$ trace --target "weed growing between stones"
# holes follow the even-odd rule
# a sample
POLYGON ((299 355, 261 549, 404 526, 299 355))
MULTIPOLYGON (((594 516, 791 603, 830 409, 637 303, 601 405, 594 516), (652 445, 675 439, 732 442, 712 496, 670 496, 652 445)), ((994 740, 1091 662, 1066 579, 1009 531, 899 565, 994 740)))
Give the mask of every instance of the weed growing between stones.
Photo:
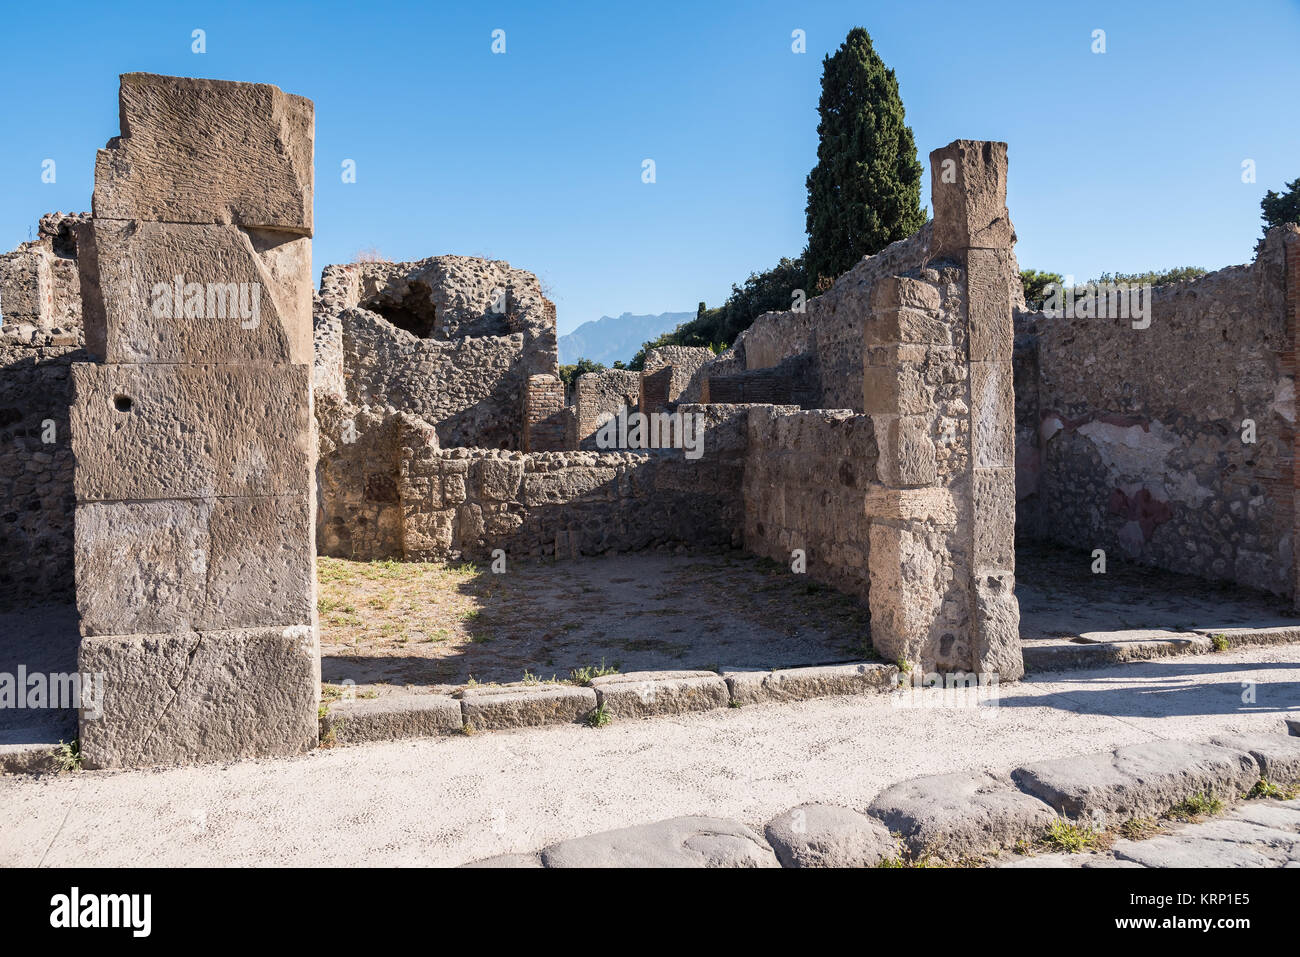
POLYGON ((1223 652, 1229 650, 1230 646, 1230 642, 1226 635, 1219 633, 1210 636, 1211 643, 1216 652, 1223 652))
POLYGON ((1190 822, 1197 822, 1203 817, 1216 815, 1222 812, 1224 808, 1223 801, 1209 793, 1191 795, 1165 813, 1165 817, 1174 820, 1190 822))
POLYGON ((1290 800, 1300 796, 1300 786, 1295 786, 1288 788, 1284 788, 1262 777, 1243 797, 1247 800, 1256 799, 1290 800))
POLYGON ((1156 820, 1149 818, 1133 818, 1122 823, 1117 829, 1118 834, 1123 838, 1133 841, 1144 840, 1164 831, 1163 826, 1156 820))
POLYGON ((607 667, 603 658, 599 665, 583 666, 572 671, 569 679, 575 684, 581 686, 589 686, 593 679, 619 673, 618 663, 607 667))
POLYGON ((597 728, 606 726, 612 718, 603 702, 590 712, 587 718, 587 723, 590 727, 597 728))
POLYGON ((1082 825, 1059 818, 1051 824, 1041 843, 1055 850, 1071 854, 1078 853, 1098 847, 1102 836, 1089 825, 1082 825))
POLYGON ((78 771, 82 769, 82 761, 78 738, 68 742, 61 741, 52 751, 57 773, 65 773, 78 771))

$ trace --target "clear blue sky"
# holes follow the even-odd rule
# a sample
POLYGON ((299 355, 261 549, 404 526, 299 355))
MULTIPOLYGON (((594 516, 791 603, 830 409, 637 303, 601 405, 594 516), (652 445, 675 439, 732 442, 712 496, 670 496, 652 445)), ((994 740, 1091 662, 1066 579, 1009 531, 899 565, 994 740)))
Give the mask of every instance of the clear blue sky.
POLYGON ((273 83, 316 101, 316 265, 350 261, 361 248, 375 247, 394 261, 450 253, 503 258, 544 278, 557 302, 562 333, 603 314, 693 310, 700 299, 718 305, 734 282, 804 247, 805 176, 815 161, 820 62, 856 24, 867 28, 886 63, 895 69, 920 156, 958 137, 1008 141, 1011 207, 1021 264, 1076 276, 1193 264, 1213 268, 1249 260, 1259 229, 1259 198, 1300 173, 1300 2, 1275 0, 1163 3, 962 3, 634 3, 264 3, 8 3, 0 50, 5 105, 0 160, 0 247, 13 248, 45 211, 89 209, 95 150, 117 132, 117 73, 143 71, 273 83), (342 184, 339 165, 347 158, 357 163, 357 183, 342 184), (491 31, 506 30, 507 53, 491 54, 491 31), (207 53, 191 53, 191 30, 206 30, 207 53), (793 29, 806 30, 808 53, 791 53, 793 29), (1107 53, 1090 52, 1092 30, 1106 30, 1107 53), (640 181, 645 157, 657 162, 657 183, 640 181), (56 159, 57 182, 41 183, 41 163, 56 159), (1256 161, 1258 182, 1241 182, 1244 159, 1256 161))

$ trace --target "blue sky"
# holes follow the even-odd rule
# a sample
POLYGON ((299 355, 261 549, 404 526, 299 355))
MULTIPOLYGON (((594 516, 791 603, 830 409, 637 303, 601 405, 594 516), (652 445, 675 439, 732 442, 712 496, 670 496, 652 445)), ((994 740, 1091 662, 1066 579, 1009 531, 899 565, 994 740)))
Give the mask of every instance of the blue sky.
POLYGON ((1259 198, 1300 175, 1300 1, 1256 0, 1249 3, 997 3, 630 3, 263 3, 10 4, 0 45, 0 77, 6 92, 0 170, 0 248, 13 248, 46 210, 89 209, 94 153, 117 131, 117 73, 143 71, 274 83, 316 101, 316 265, 347 261, 372 246, 394 261, 454 252, 502 259, 540 274, 557 303, 561 333, 605 314, 693 310, 700 299, 716 306, 736 281, 804 247, 805 177, 815 161, 820 62, 855 24, 867 27, 881 56, 896 72, 920 155, 959 137, 1006 140, 1010 158, 1009 201, 1022 265, 1075 275, 1187 265, 1215 268, 1249 260, 1259 230, 1259 198), (806 31, 807 54, 791 53, 791 30, 806 31), (206 30, 207 53, 190 52, 193 29, 206 30), (506 30, 506 54, 491 53, 491 32, 506 30), (1090 52, 1094 29, 1106 30, 1106 54, 1090 52), (340 182, 343 160, 356 161, 357 183, 340 182), (41 183, 41 163, 56 160, 56 183, 41 183), (656 162, 657 183, 640 181, 645 158, 656 162), (1255 161, 1257 183, 1242 183, 1242 161, 1255 161))

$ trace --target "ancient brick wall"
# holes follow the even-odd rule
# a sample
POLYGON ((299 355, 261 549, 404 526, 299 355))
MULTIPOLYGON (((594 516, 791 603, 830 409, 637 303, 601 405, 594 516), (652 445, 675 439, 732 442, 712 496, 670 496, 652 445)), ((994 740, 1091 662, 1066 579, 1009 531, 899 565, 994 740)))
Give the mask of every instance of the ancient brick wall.
POLYGON ((1287 254, 1300 240, 1300 228, 1274 229, 1254 263, 1220 270, 1194 281, 1154 289, 1148 328, 1134 328, 1132 318, 1023 318, 1017 402, 1017 481, 1022 513, 1031 514, 1028 530, 1060 543, 1211 579, 1225 580, 1285 595, 1295 594, 1294 343, 1286 308, 1287 254), (1254 442, 1243 441, 1246 419, 1254 422, 1254 442))
POLYGON ((606 418, 617 415, 623 408, 635 412, 638 403, 641 378, 639 373, 625 370, 607 370, 602 372, 584 374, 577 379, 574 385, 574 420, 575 430, 573 446, 583 449, 596 449, 595 433, 606 418))
POLYGON ((526 381, 524 399, 524 421, 521 448, 525 451, 562 451, 566 449, 568 439, 570 410, 565 406, 565 389, 563 381, 556 375, 542 374, 530 376, 526 381))
POLYGON ((751 410, 748 417, 748 441, 744 479, 745 521, 744 540, 746 549, 790 567, 793 549, 804 550, 808 576, 866 601, 869 593, 869 520, 864 504, 867 490, 878 483, 876 469, 878 452, 871 417, 843 411, 792 411, 766 406, 751 410))

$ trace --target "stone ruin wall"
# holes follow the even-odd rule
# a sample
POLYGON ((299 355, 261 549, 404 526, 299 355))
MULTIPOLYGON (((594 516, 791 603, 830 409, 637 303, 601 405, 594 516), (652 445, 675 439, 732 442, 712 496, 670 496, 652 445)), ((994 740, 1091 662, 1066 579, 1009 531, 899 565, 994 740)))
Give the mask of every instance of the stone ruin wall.
POLYGON ((400 494, 403 522, 402 557, 408 560, 491 559, 493 550, 502 548, 510 559, 525 557, 565 558, 659 548, 740 547, 743 521, 742 483, 747 443, 747 407, 682 406, 682 413, 704 415, 704 456, 691 462, 680 449, 596 452, 524 452, 462 448, 440 449, 431 432, 413 426, 403 431, 400 494))
POLYGON ((1295 293, 1286 289, 1300 270, 1300 227, 1273 229, 1255 262, 1153 290, 1150 328, 1134 329, 1129 318, 1050 318, 1030 312, 1017 317, 1017 491, 1020 534, 1163 568, 1285 595, 1295 595, 1295 374, 1294 363, 1295 293), (1256 443, 1241 440, 1245 418, 1256 423, 1256 443))
POLYGON ((325 267, 314 308, 316 410, 320 437, 317 525, 321 553, 363 560, 400 557, 402 519, 397 487, 400 465, 399 414, 433 428, 442 446, 522 449, 531 435, 546 448, 564 445, 568 425, 561 408, 558 415, 548 378, 558 372, 554 305, 543 295, 536 276, 505 263, 457 256, 441 256, 410 263, 366 263, 325 267), (547 412, 530 425, 530 395, 534 412, 545 404, 547 412))
POLYGON ((74 595, 73 558, 74 531, 73 456, 69 442, 70 364, 86 360, 75 238, 76 225, 89 215, 53 213, 41 218, 36 239, 0 257, 0 504, 0 609, 42 602, 71 602, 74 595))
POLYGON ((638 410, 641 381, 641 373, 624 370, 606 370, 601 372, 583 374, 574 383, 573 419, 574 433, 569 441, 573 449, 596 450, 596 432, 607 418, 618 415, 625 408, 630 413, 638 410))

